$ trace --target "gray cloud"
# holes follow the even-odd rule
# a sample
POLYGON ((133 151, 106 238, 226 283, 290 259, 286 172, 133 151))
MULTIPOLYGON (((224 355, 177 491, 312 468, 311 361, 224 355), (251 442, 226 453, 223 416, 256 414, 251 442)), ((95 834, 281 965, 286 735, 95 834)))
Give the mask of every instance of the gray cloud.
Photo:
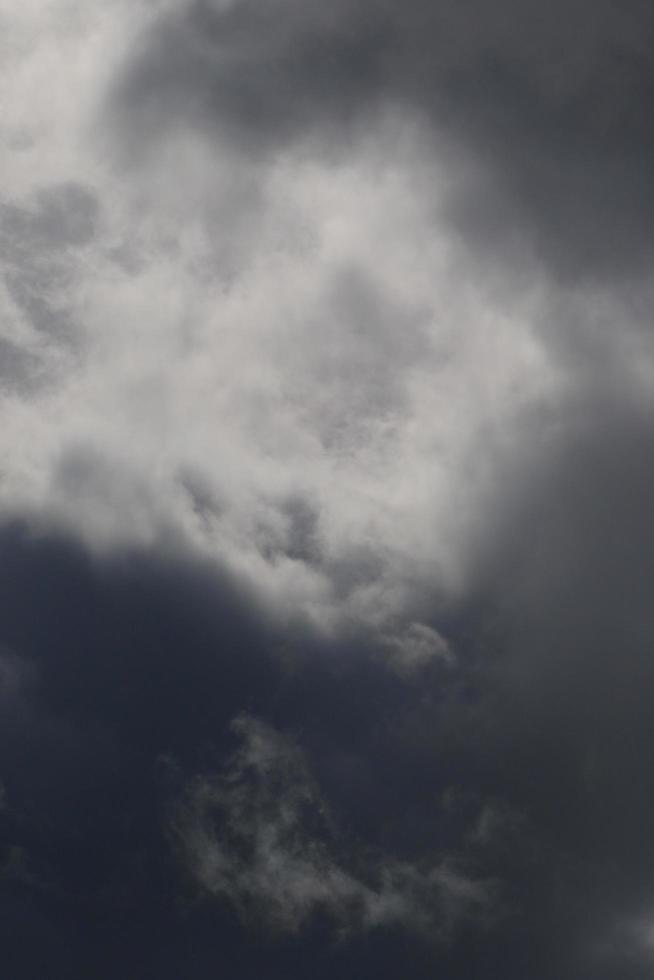
POLYGON ((163 16, 146 38, 122 84, 122 116, 132 133, 132 145, 144 147, 162 126, 199 127, 239 141, 256 154, 303 135, 333 142, 345 143, 348 133, 368 126, 385 103, 407 105, 436 125, 439 136, 462 142, 460 153, 469 158, 468 172, 477 176, 452 203, 453 217, 472 237, 503 248, 515 238, 516 221, 523 235, 564 280, 585 273, 593 275, 629 274, 648 259, 652 208, 648 177, 653 152, 647 120, 653 78, 647 54, 654 21, 644 4, 595 3, 591 12, 583 0, 563 6, 502 0, 501 4, 397 3, 331 4, 328 13, 287 0, 269 4, 242 2, 224 5, 198 0, 163 16))
POLYGON ((52 386, 79 356, 80 331, 71 295, 71 284, 76 281, 75 265, 82 259, 82 248, 92 240, 99 218, 99 206, 96 197, 84 186, 72 182, 45 186, 38 189, 30 199, 19 204, 7 202, 0 204, 0 259, 2 323, 0 337, 0 377, 3 388, 11 394, 34 395, 40 388, 52 386))
POLYGON ((86 244, 94 234, 99 215, 97 200, 89 189, 73 182, 45 186, 36 193, 34 201, 23 207, 13 204, 5 204, 2 210, 2 222, 5 248, 11 255, 49 250, 60 251, 67 248, 86 244))
POLYGON ((246 976, 515 978, 637 980, 651 975, 652 943, 652 537, 651 163, 652 15, 644 3, 386 2, 307 4, 295 0, 97 4, 23 3, 3 19, 3 197, 0 212, 0 643, 0 774, 9 804, 0 810, 0 917, 11 977, 114 977, 138 968, 163 978, 215 976, 217 948, 246 976), (187 887, 183 890, 164 827, 171 798, 179 803, 173 832, 187 887), (236 715, 241 746, 231 756, 226 724, 236 715), (489 883, 501 882, 502 915, 498 915, 489 883))
POLYGON ((463 918, 487 916, 493 911, 495 884, 471 879, 447 855, 427 870, 386 856, 354 856, 358 869, 339 858, 336 833, 320 793, 310 775, 304 755, 294 742, 253 717, 241 716, 231 725, 243 742, 220 777, 199 777, 192 783, 174 819, 173 830, 181 858, 190 874, 206 892, 232 903, 243 918, 283 931, 295 932, 319 911, 330 917, 342 933, 398 925, 429 935, 432 939, 446 940, 463 918))

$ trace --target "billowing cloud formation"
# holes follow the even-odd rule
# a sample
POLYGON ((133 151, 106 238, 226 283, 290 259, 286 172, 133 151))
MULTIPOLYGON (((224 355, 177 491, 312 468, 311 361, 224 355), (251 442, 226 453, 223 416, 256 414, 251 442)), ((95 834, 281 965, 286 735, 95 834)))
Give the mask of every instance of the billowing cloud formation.
MULTIPOLYGON (((431 578, 444 597, 459 589, 466 574, 467 552, 493 453, 525 407, 548 401, 563 381, 535 332, 540 303, 537 286, 510 296, 499 283, 477 276, 470 260, 450 238, 442 211, 450 178, 441 165, 425 167, 421 129, 392 115, 369 135, 357 137, 348 156, 322 162, 313 154, 283 150, 277 158, 245 154, 210 127, 154 135, 144 162, 125 161, 131 121, 138 118, 140 102, 136 96, 117 138, 112 167, 78 153, 73 175, 65 182, 24 186, 24 170, 14 176, 14 198, 5 204, 12 250, 5 253, 9 342, 22 366, 5 392, 5 507, 33 505, 101 548, 116 540, 151 542, 174 532, 249 577, 276 608, 308 616, 326 630, 354 621, 400 636, 423 617, 425 583, 431 578)), ((85 143, 105 120, 98 147, 114 132, 119 94, 102 76, 92 117, 72 121, 70 137, 85 143)), ((17 96, 27 97, 39 63, 27 53, 17 96)), ((141 38, 121 68, 126 80, 130 73, 155 24, 141 38)), ((62 77, 76 89, 82 68, 72 60, 62 77)), ((102 19, 92 28, 102 36, 119 27, 102 19)), ((30 159, 47 130, 19 152, 30 159)))
POLYGON ((648 48, 654 31, 654 18, 645 4, 599 2, 590 10, 585 0, 562 4, 503 0, 491 7, 479 0, 463 5, 453 2, 336 2, 323 11, 292 0, 269 3, 192 0, 163 17, 147 39, 128 76, 123 97, 135 116, 133 140, 138 141, 143 119, 155 127, 196 125, 213 127, 261 151, 304 133, 340 140, 354 127, 367 126, 389 101, 408 107, 473 149, 481 168, 480 196, 457 201, 460 220, 499 243, 511 239, 501 227, 504 217, 519 222, 526 239, 534 236, 560 274, 626 271, 650 255, 648 243, 653 210, 648 175, 653 153, 646 112, 653 80, 648 48))
POLYGON ((654 17, 644 3, 433 2, 197 0, 109 3, 0 3, 3 183, 0 199, 0 900, 4 956, 12 977, 214 976, 221 956, 238 976, 342 976, 639 980, 652 974, 652 619, 651 615, 653 446, 651 41, 654 17))

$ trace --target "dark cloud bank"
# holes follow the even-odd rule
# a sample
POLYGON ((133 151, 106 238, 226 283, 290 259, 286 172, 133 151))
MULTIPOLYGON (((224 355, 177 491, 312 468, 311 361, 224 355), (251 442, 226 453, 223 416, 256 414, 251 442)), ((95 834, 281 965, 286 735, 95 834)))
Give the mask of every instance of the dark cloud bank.
POLYGON ((401 682, 363 638, 327 644, 301 626, 280 631, 242 588, 214 568, 176 554, 131 551, 100 560, 63 536, 16 521, 2 528, 0 603, 2 620, 3 954, 14 976, 151 976, 332 975, 432 976, 635 977, 648 976, 647 918, 652 895, 652 695, 651 535, 647 529, 654 472, 646 463, 650 430, 644 417, 607 411, 601 440, 583 429, 551 458, 529 461, 528 486, 480 579, 478 594, 438 623, 460 652, 457 668, 436 664, 401 682))
MULTIPOLYGON (((241 2, 228 5, 195 2, 165 14, 148 29, 113 88, 106 120, 130 152, 152 149, 165 130, 183 127, 232 143, 258 161, 303 138, 319 154, 347 142, 388 106, 408 108, 462 165, 466 177, 451 199, 447 220, 478 262, 500 263, 510 281, 516 248, 528 251, 553 291, 594 290, 597 321, 577 323, 568 304, 551 302, 542 329, 555 358, 574 364, 574 387, 541 425, 529 425, 492 485, 476 560, 465 594, 427 612, 424 623, 446 637, 455 657, 428 659, 422 669, 398 674, 366 626, 323 634, 301 620, 283 621, 220 565, 175 545, 96 550, 30 514, 5 519, 0 530, 0 930, 3 970, 11 978, 385 977, 524 980, 636 980, 651 976, 654 959, 654 655, 653 404, 629 373, 628 352, 650 341, 646 319, 653 225, 651 112, 653 12, 640 3, 357 3, 241 2)), ((73 189, 68 208, 47 198, 33 217, 9 210, 2 220, 15 250, 64 224, 74 241, 92 233, 94 208, 73 189)), ((32 367, 9 357, 0 371, 25 375, 32 367)))
POLYGON ((647 110, 654 83, 650 52, 654 29, 654 15, 645 3, 586 2, 543 4, 534 0, 467 3, 381 0, 339 1, 324 9, 291 0, 223 4, 197 0, 163 18, 120 84, 121 117, 136 147, 162 127, 196 125, 242 143, 249 153, 262 154, 306 133, 332 152, 390 103, 414 111, 435 127, 435 139, 453 142, 476 177, 453 207, 455 220, 486 245, 533 243, 560 276, 631 274, 651 259, 652 192, 649 178, 654 152, 647 110))

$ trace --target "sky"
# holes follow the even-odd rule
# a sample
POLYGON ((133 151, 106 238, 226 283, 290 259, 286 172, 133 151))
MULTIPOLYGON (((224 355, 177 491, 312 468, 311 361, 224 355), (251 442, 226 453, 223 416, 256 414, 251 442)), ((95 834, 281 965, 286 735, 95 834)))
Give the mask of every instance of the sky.
POLYGON ((12 980, 333 980, 646 980, 654 972, 654 360, 653 9, 643 0, 331 0, 0 0, 0 971, 12 980))

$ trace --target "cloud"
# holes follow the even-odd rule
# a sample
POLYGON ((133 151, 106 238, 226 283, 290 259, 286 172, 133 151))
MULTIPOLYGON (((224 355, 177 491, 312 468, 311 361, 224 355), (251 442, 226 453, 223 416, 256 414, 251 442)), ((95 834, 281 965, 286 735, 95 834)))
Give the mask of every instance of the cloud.
MULTIPOLYGON (((425 212, 422 190, 434 174, 425 172, 421 129, 394 116, 354 143, 346 160, 322 162, 290 151, 273 158, 245 160, 239 148, 226 144, 219 155, 199 130, 164 142, 145 168, 100 159, 101 139, 90 139, 89 119, 70 121, 70 152, 81 143, 66 183, 36 181, 27 194, 16 175, 7 193, 9 213, 21 216, 7 256, 7 301, 24 334, 8 337, 24 357, 40 357, 38 394, 9 390, 5 396, 3 508, 42 508, 47 516, 96 547, 110 549, 112 541, 150 541, 173 532, 247 577, 282 615, 305 615, 328 631, 362 623, 394 633, 427 616, 425 592, 456 593, 466 576, 467 552, 492 455, 525 407, 554 397, 559 375, 533 326, 540 298, 530 287, 515 298, 475 273, 434 206, 425 212), (310 551, 297 549, 297 501, 314 519, 310 551), (211 508, 197 506, 197 486, 211 508)), ((117 18, 93 27, 109 43, 123 23, 117 18)), ((97 98, 95 122, 109 119, 99 111, 105 89, 105 73, 93 80, 97 98)), ((60 83, 73 90, 80 67, 73 58, 60 83)), ((27 98, 36 68, 27 57, 22 94, 27 98)), ((446 197, 447 167, 436 181, 446 197)), ((36 147, 20 151, 36 164, 36 147)))
POLYGON ((308 771, 306 759, 295 743, 258 719, 241 714, 231 725, 243 742, 220 777, 198 777, 191 785, 175 816, 173 830, 181 857, 191 877, 206 891, 234 905, 240 916, 282 931, 295 932, 319 911, 331 918, 342 933, 397 925, 429 935, 433 939, 446 939, 462 918, 487 914, 492 910, 494 885, 468 878, 447 856, 428 870, 384 856, 364 856, 360 873, 339 860, 336 833, 318 789, 308 771))
MULTIPOLYGON (((412 854, 402 853, 401 831, 394 842, 377 839, 383 798, 389 786, 400 801, 404 765, 387 767, 398 710, 396 676, 355 644, 340 648, 310 631, 281 629, 230 576, 181 552, 130 548, 110 556, 87 551, 74 539, 25 521, 3 526, 0 538, 0 618, 8 647, 3 658, 1 771, 8 804, 0 813, 0 857, 8 869, 0 884, 0 897, 17 976, 29 977, 39 956, 48 959, 54 974, 99 967, 111 971, 135 957, 172 978, 191 963, 186 943, 204 970, 215 970, 215 941, 241 944, 240 934, 215 911, 193 939, 196 917, 187 918, 180 902, 184 884, 172 859, 168 820, 172 804, 184 802, 177 814, 177 854, 201 887, 227 897, 247 918, 278 930, 304 933, 321 914, 333 922, 348 945, 364 932, 387 933, 389 963, 413 960, 399 938, 403 932, 446 941, 494 910, 495 891, 474 856, 438 844, 432 833, 412 854), (318 790, 318 776, 347 822, 359 826, 354 834, 339 832, 318 790), (307 732, 307 753, 275 727, 276 719, 307 732), (352 773, 368 771, 370 796, 353 793, 352 773), (243 744, 233 755, 228 720, 248 709, 235 726, 243 744), (32 956, 19 948, 30 929, 40 940, 32 956), (198 776, 187 783, 186 773, 222 772, 221 777, 198 776), (217 875, 222 860, 226 881, 217 875)), ((375 946, 356 961, 372 967, 379 952, 375 946)), ((326 938, 322 946, 327 962, 337 955, 326 938)), ((253 948, 253 970, 268 955, 253 948)))
POLYGON ((168 127, 211 130, 259 155, 306 135, 317 141, 323 154, 335 145, 346 147, 353 131, 369 126, 386 105, 400 104, 435 126, 437 134, 458 143, 472 181, 453 205, 454 218, 476 238, 504 247, 523 241, 530 242, 560 277, 627 274, 651 258, 648 243, 653 210, 647 184, 652 148, 646 120, 652 74, 646 52, 654 21, 643 5, 595 4, 591 15, 584 0, 562 6, 504 0, 498 5, 411 2, 401 8, 391 3, 335 3, 326 12, 288 0, 267 4, 248 2, 224 4, 196 0, 166 13, 145 37, 120 85, 121 118, 128 124, 132 146, 142 146, 168 127))
POLYGON ((454 660, 454 655, 446 639, 436 630, 422 623, 411 623, 405 633, 386 639, 390 651, 392 660, 400 673, 405 672, 410 674, 427 664, 436 660, 451 665, 454 660))
POLYGON ((116 975, 215 976, 218 949, 243 976, 426 976, 637 980, 651 974, 652 548, 651 135, 649 129, 652 13, 639 3, 404 3, 338 1, 323 7, 293 0, 106 4, 33 0, 2 8, 3 184, 0 205, 0 744, 3 955, 12 977, 116 975), (170 800, 178 800, 177 847, 189 880, 184 890, 166 832, 170 800), (486 882, 498 882, 503 915, 489 916, 486 882))

